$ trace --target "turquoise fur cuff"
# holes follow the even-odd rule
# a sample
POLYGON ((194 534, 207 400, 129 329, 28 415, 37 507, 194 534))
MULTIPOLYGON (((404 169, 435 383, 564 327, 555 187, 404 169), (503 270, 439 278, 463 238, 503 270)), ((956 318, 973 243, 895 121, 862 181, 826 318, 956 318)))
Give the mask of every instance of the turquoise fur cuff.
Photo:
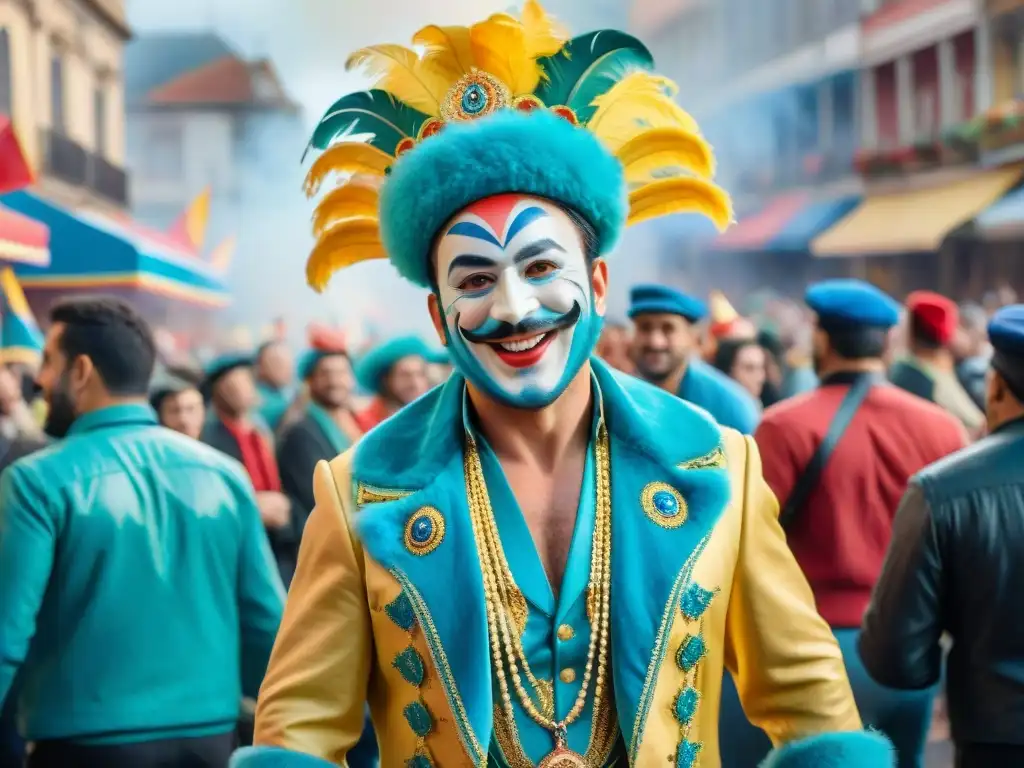
POLYGON ((316 757, 276 747, 249 747, 238 750, 234 753, 229 764, 229 768, 334 768, 334 764, 316 757))
POLYGON ((822 734, 790 743, 775 749, 762 764, 760 768, 895 768, 895 755, 891 744, 883 735, 872 731, 855 731, 822 734))
POLYGON ((383 243, 393 265, 406 279, 426 288, 430 283, 430 249, 437 232, 453 215, 475 201, 503 193, 518 193, 538 196, 566 205, 581 214, 596 229, 603 254, 613 247, 625 223, 629 203, 621 164, 588 129, 574 126, 564 118, 545 111, 526 113, 506 110, 478 121, 453 123, 397 160, 380 193, 380 224, 383 243))

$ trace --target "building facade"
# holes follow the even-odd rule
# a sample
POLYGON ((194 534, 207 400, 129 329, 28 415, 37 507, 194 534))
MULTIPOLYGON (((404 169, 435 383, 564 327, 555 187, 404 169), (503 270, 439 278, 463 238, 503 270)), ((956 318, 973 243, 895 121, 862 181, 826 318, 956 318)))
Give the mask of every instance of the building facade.
POLYGON ((132 35, 125 19, 124 0, 0 0, 0 114, 10 116, 28 161, 38 173, 34 191, 64 206, 113 212, 126 208, 130 185, 125 168, 124 71, 123 48, 132 35))
POLYGON ((302 171, 299 160, 307 138, 301 112, 283 88, 272 64, 264 59, 247 59, 219 36, 207 32, 140 35, 127 48, 127 152, 135 177, 131 212, 143 224, 167 230, 198 195, 208 193, 209 215, 205 240, 195 246, 206 256, 228 237, 234 240, 238 254, 229 267, 237 311, 267 314, 277 310, 275 289, 302 279, 293 259, 281 258, 286 249, 301 253, 307 244, 301 239, 308 229, 308 211, 300 194, 302 171))

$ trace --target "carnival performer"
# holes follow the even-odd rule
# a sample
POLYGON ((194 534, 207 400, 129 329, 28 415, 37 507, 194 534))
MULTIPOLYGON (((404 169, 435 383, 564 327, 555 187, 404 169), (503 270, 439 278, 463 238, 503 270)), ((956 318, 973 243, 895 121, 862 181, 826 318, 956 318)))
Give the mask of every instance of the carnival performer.
POLYGON ((707 308, 702 301, 676 289, 660 285, 638 285, 631 288, 628 314, 634 324, 633 354, 637 372, 645 380, 706 410, 720 425, 736 429, 744 434, 753 434, 760 417, 759 403, 738 383, 702 359, 700 351, 700 323, 706 318, 707 308))
POLYGON ((421 338, 414 336, 402 336, 385 341, 367 352, 357 363, 356 376, 362 388, 373 395, 371 403, 356 415, 358 426, 364 431, 368 431, 426 392, 430 386, 427 369, 427 362, 432 352, 421 338))
POLYGON ((427 26, 414 38, 424 55, 392 45, 367 48, 352 57, 383 75, 376 89, 337 101, 317 129, 312 143, 325 151, 311 168, 311 191, 329 170, 377 174, 374 184, 356 176, 324 196, 314 221, 321 235, 306 269, 312 286, 321 289, 338 267, 386 256, 404 277, 429 290, 429 314, 457 369, 448 382, 400 411, 341 457, 315 469, 316 506, 308 522, 300 561, 257 711, 256 745, 236 757, 235 766, 323 766, 342 763, 362 731, 364 702, 369 702, 385 766, 635 766, 718 764, 718 695, 724 667, 736 674, 748 711, 779 745, 771 764, 781 766, 889 766, 890 746, 882 737, 863 731, 836 645, 785 543, 753 443, 670 394, 614 371, 591 355, 606 311, 608 254, 625 224, 680 211, 703 211, 724 228, 732 218, 728 197, 711 181, 712 155, 692 120, 673 102, 670 83, 650 73, 651 55, 636 39, 612 30, 566 40, 533 0, 519 18, 499 13, 469 28, 427 26), (375 136, 366 144, 334 140, 356 127, 375 136))

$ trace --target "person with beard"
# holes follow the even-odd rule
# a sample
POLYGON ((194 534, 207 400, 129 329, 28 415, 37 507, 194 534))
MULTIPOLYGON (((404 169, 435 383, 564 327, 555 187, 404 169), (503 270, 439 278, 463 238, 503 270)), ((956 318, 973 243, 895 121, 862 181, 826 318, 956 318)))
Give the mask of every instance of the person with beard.
POLYGON ((184 379, 167 375, 151 388, 150 403, 157 414, 161 425, 194 439, 199 440, 206 421, 206 410, 204 400, 198 384, 184 379))
POLYGON ((430 356, 430 350, 420 338, 415 336, 405 336, 388 340, 370 350, 356 364, 356 376, 361 387, 374 395, 370 405, 355 415, 357 424, 364 433, 369 431, 389 417, 425 393, 431 387, 427 375, 427 361, 430 356))
POLYGON ((153 768, 170 765, 222 768, 234 745, 234 729, 242 697, 257 694, 282 614, 284 592, 270 556, 252 489, 240 466, 204 445, 159 427, 146 395, 156 353, 150 328, 128 305, 116 300, 82 299, 54 306, 37 382, 49 407, 46 431, 60 441, 7 467, 0 482, 0 700, 6 699, 16 675, 21 685, 19 712, 26 739, 34 742, 28 768, 153 768))
POLYGON ((665 285, 636 285, 631 289, 628 313, 634 324, 633 355, 637 376, 706 410, 721 425, 735 429, 744 434, 752 434, 760 417, 759 403, 735 381, 700 358, 700 324, 708 312, 702 301, 665 285))
POLYGON ((243 353, 230 353, 215 359, 208 365, 202 387, 204 398, 210 403, 214 418, 206 420, 200 436, 201 441, 240 462, 245 469, 255 490, 258 507, 284 583, 289 584, 295 566, 296 554, 301 534, 301 524, 307 514, 283 492, 272 440, 255 413, 258 397, 252 370, 253 357, 243 353))
MULTIPOLYGON (((473 65, 427 84, 439 90, 430 118, 381 88, 340 99, 317 127, 307 189, 342 167, 377 168, 373 184, 347 178, 324 196, 314 217, 318 237, 305 272, 319 291, 341 267, 387 255, 401 276, 429 291, 426 310, 456 369, 449 380, 393 415, 338 458, 316 465, 314 499, 285 615, 258 704, 254 747, 235 756, 234 768, 343 766, 363 731, 364 707, 370 705, 385 766, 537 766, 549 768, 718 764, 718 685, 726 665, 739 677, 747 706, 779 744, 768 768, 888 768, 890 744, 861 727, 836 643, 816 612, 807 586, 785 543, 753 442, 671 394, 613 370, 594 355, 609 295, 608 253, 632 215, 700 211, 724 227, 732 218, 727 196, 708 177, 714 161, 691 119, 676 106, 667 81, 642 70, 650 55, 638 40, 608 29, 567 42, 536 2, 527 0, 520 17, 500 13, 470 28, 428 27, 415 36, 432 54, 413 66, 404 54, 382 81, 409 97, 419 93, 412 71, 459 64, 451 46, 473 37, 473 65), (624 166, 661 170, 667 153, 691 165, 704 152, 693 173, 641 183, 624 166), (364 144, 342 141, 369 114, 398 126, 364 144), (641 107, 664 122, 660 131, 639 120, 641 107), (601 122, 598 104, 616 110, 614 122, 601 122)), ((372 46, 355 59, 379 56, 372 46)))
POLYGON ((989 434, 967 449, 930 466, 915 475, 900 504, 889 550, 863 623, 858 649, 866 669, 879 684, 907 690, 929 689, 942 678, 944 634, 953 642, 946 667, 946 690, 958 768, 1024 765, 1024 734, 1021 729, 1024 706, 1024 626, 1019 619, 1020 586, 1024 581, 1024 516, 1024 304, 999 309, 988 326, 993 349, 986 407, 989 434))
MULTIPOLYGON (((940 408, 885 382, 884 360, 890 331, 899 321, 899 305, 876 287, 858 280, 833 280, 812 285, 804 299, 816 316, 813 345, 815 365, 821 383, 815 391, 796 396, 767 409, 754 436, 763 456, 764 477, 781 504, 779 520, 792 551, 810 583, 817 607, 837 637, 864 722, 884 732, 894 743, 901 766, 920 766, 930 722, 934 692, 906 693, 888 690, 870 679, 856 651, 859 629, 893 532, 893 518, 909 479, 924 467, 966 446, 967 436, 959 422, 940 408)), ((746 723, 735 689, 727 682, 723 696, 730 706, 723 710, 723 731, 731 734, 722 761, 726 768, 756 766, 770 748, 769 740, 746 723)))
MULTIPOLYGON (((277 446, 277 458, 282 480, 282 489, 306 515, 313 509, 314 502, 311 478, 318 462, 333 459, 353 445, 362 434, 350 409, 354 378, 352 367, 343 341, 321 338, 314 341, 315 347, 304 354, 298 368, 299 377, 307 386, 308 398, 304 415, 283 432, 277 446)), ((300 534, 305 522, 304 516, 299 525, 300 534)))

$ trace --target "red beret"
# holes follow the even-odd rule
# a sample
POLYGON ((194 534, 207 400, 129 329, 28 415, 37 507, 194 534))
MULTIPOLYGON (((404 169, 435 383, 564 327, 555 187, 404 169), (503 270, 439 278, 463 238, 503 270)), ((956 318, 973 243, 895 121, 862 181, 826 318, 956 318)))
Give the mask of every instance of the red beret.
POLYGON ((944 296, 928 291, 915 291, 908 296, 906 304, 908 310, 916 320, 919 327, 940 344, 948 344, 953 338, 959 323, 959 312, 956 303, 944 296))

